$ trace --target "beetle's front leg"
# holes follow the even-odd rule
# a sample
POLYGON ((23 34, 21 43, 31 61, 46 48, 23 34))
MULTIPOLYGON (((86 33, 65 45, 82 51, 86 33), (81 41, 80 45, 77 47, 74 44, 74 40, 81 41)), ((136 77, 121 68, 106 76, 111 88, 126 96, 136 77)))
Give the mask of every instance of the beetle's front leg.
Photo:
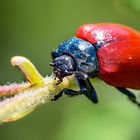
POLYGON ((80 88, 80 89, 81 90, 77 91, 70 89, 66 88, 64 89, 56 95, 55 94, 54 99, 51 100, 54 101, 55 101, 61 97, 64 92, 67 96, 68 95, 72 97, 78 95, 84 94, 85 95, 94 103, 98 103, 98 98, 96 93, 94 89, 89 80, 88 78, 86 81, 82 79, 77 79, 78 84, 80 88))
POLYGON ((58 93, 59 94, 54 95, 53 99, 51 99, 51 101, 55 101, 59 99, 62 95, 63 94, 63 90, 58 93))
POLYGON ((81 92, 70 89, 66 88, 65 88, 56 95, 54 97, 52 100, 53 101, 55 101, 59 99, 63 94, 64 93, 70 96, 74 96, 82 94, 81 93, 81 92))
POLYGON ((98 98, 96 92, 93 87, 88 78, 88 75, 82 72, 77 71, 73 74, 75 74, 75 78, 76 78, 80 89, 81 90, 77 91, 71 89, 65 88, 56 95, 55 94, 54 99, 51 99, 55 101, 61 97, 63 93, 64 93, 70 96, 74 96, 83 94, 87 96, 93 103, 98 103, 98 98))

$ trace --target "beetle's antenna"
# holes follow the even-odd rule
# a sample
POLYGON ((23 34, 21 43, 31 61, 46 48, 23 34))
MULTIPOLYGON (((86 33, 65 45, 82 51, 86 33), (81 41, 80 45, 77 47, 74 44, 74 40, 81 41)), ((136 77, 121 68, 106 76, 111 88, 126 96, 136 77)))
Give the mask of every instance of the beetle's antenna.
POLYGON ((56 64, 52 62, 51 61, 50 66, 54 67, 55 65, 56 64))

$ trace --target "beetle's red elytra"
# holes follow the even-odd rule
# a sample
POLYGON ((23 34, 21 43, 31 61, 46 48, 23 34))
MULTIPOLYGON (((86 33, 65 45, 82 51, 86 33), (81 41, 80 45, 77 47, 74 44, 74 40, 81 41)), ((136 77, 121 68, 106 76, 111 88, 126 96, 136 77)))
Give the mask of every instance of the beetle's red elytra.
POLYGON ((92 43, 93 44, 98 42, 102 42, 103 43, 101 47, 99 48, 97 52, 98 56, 99 68, 99 75, 103 81, 104 81, 110 85, 121 87, 138 88, 139 90, 140 86, 140 33, 137 31, 133 29, 123 25, 107 23, 103 23, 99 24, 87 24, 83 25, 77 29, 76 36, 86 40, 92 43))
POLYGON ((140 33, 137 31, 129 27, 123 25, 110 23, 99 23, 97 24, 85 24, 79 27, 76 31, 76 35, 77 37, 88 41, 93 44, 101 41, 105 43, 108 42, 116 41, 127 40, 140 38, 140 33))

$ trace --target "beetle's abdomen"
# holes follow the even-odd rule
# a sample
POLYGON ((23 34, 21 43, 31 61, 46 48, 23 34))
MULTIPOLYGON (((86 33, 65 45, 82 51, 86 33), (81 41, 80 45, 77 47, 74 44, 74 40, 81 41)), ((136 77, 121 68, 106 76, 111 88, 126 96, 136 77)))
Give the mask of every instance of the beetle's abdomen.
POLYGON ((117 24, 107 23, 101 23, 97 24, 86 24, 79 27, 76 32, 76 36, 80 38, 88 41, 93 44, 101 44, 99 43, 105 44, 109 42, 116 41, 124 40, 128 40, 134 38, 140 38, 140 34, 135 30, 126 26, 117 24))
POLYGON ((110 43, 107 44, 98 49, 97 53, 98 57, 99 69, 99 75, 103 81, 104 81, 110 85, 112 85, 118 87, 136 88, 140 88, 140 40, 138 39, 134 39, 132 40, 126 40, 118 42, 110 43))

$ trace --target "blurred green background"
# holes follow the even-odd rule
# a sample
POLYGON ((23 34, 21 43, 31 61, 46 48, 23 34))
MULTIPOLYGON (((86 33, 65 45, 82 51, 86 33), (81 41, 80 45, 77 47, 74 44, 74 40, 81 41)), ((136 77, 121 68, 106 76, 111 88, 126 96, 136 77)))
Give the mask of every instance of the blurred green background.
MULTIPOLYGON (((57 48, 58 44, 75 34, 75 30, 79 25, 87 23, 106 22, 112 22, 124 24, 132 27, 140 31, 140 1, 136 0, 69 0, 71 1, 63 0, 1 0, 0 3, 0 69, 1 76, 0 81, 2 83, 8 81, 14 82, 15 81, 20 81, 24 78, 22 74, 11 66, 10 61, 11 57, 17 55, 21 55, 30 59, 36 66, 42 75, 51 74, 51 68, 49 65, 51 58, 50 54, 53 49, 57 48)), ((86 98, 82 96, 71 98, 64 96, 56 102, 51 102, 47 104, 40 106, 36 110, 26 117, 15 122, 0 125, 0 140, 75 140, 140 140, 140 111, 137 106, 128 101, 126 97, 113 88, 98 80, 93 81, 100 100, 98 105, 93 104, 86 98)))

